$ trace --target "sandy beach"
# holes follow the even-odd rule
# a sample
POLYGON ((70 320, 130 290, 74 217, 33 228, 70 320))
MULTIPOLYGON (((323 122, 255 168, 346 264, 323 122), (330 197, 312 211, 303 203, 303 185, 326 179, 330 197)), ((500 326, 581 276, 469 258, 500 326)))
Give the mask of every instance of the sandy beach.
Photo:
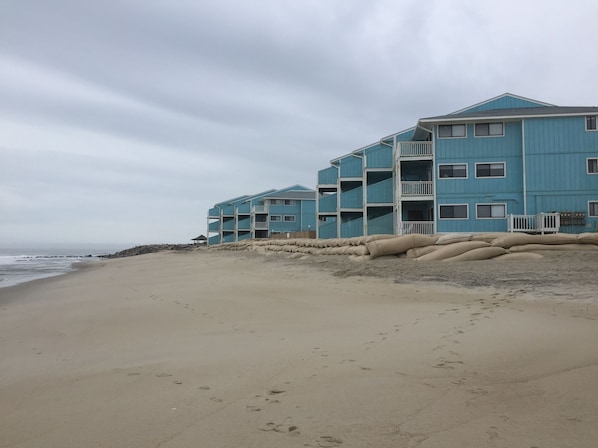
POLYGON ((0 447, 125 447, 129 448, 238 447, 449 448, 454 447, 594 447, 598 440, 598 253, 552 252, 534 262, 424 262, 386 257, 359 264, 341 256, 293 257, 206 249, 181 253, 167 252, 100 261, 71 274, 0 289, 0 447))

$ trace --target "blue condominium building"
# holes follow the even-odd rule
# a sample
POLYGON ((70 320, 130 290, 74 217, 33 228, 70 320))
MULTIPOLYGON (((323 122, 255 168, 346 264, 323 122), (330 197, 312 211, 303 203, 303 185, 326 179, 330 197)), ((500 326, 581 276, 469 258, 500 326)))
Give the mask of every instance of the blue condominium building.
POLYGON ((317 234, 319 238, 351 237, 378 234, 438 233, 461 232, 545 231, 578 232, 598 231, 598 134, 597 125, 598 107, 562 107, 510 94, 505 94, 449 114, 420 118, 414 127, 382 138, 377 142, 332 160, 329 167, 319 171, 317 183, 317 234))
POLYGON ((217 203, 208 212, 208 244, 212 245, 231 242, 236 242, 251 238, 269 238, 279 234, 312 231, 316 230, 315 210, 316 206, 316 195, 315 191, 300 185, 295 185, 279 190, 271 189, 258 194, 241 196, 217 203))

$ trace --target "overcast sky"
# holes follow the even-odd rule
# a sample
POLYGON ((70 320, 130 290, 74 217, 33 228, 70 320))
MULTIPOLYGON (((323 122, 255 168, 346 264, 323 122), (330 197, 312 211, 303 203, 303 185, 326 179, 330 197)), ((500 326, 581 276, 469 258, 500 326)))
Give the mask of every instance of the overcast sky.
POLYGON ((496 3, 473 0, 248 0, 244 1, 214 0, 0 0, 0 247, 49 243, 115 243, 125 245, 149 243, 183 243, 206 231, 206 214, 213 204, 232 197, 297 184, 315 188, 318 170, 328 167, 330 160, 414 125, 418 118, 448 113, 507 92, 562 106, 598 106, 598 3, 594 0, 504 0, 496 3))

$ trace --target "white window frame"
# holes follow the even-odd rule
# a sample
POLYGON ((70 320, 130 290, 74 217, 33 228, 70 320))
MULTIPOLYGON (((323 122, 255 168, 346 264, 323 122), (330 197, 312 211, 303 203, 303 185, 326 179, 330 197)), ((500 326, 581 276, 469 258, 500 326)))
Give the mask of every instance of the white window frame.
POLYGON ((474 123, 474 137, 478 138, 499 137, 504 137, 505 133, 505 129, 504 122, 482 122, 478 123, 474 123), (477 132, 477 126, 480 125, 488 125, 489 131, 490 132, 486 135, 478 135, 477 132), (499 134, 494 134, 490 133, 491 126, 493 125, 497 125, 498 124, 502 125, 501 126, 501 133, 499 134))
POLYGON ((462 138, 467 138, 467 124, 448 124, 446 125, 438 125, 438 138, 441 139, 462 138), (450 126, 451 128, 451 136, 441 136, 440 133, 440 128, 444 126, 450 126), (453 128, 457 126, 463 126, 464 128, 464 135, 460 136, 454 136, 453 133, 453 128))
POLYGON ((283 205, 288 206, 295 206, 296 204, 296 200, 290 199, 286 199, 283 201, 283 205))
POLYGON ((587 158, 586 161, 586 166, 587 174, 591 175, 595 175, 598 174, 598 158, 587 158), (590 161, 595 161, 596 167, 596 171, 590 171, 590 161))
POLYGON ((468 164, 466 163, 441 163, 443 164, 438 164, 438 179, 446 180, 447 179, 467 179, 468 177, 468 164), (464 165, 465 167, 465 176, 461 177, 459 176, 445 177, 441 177, 440 171, 440 167, 443 166, 454 166, 456 165, 464 165))
POLYGON ((438 209, 438 215, 439 219, 446 220, 468 220, 469 218, 469 204, 465 203, 461 203, 463 204, 439 204, 438 209), (441 217, 441 208, 444 207, 454 207, 457 206, 465 206, 466 208, 466 217, 450 218, 441 217))
POLYGON ((477 203, 475 204, 476 210, 476 219, 484 220, 485 219, 506 219, 507 215, 507 204, 505 203, 477 203), (491 216, 487 217, 480 217, 478 207, 480 207, 481 206, 490 206, 491 208, 491 216), (504 210, 504 215, 502 216, 492 216, 492 207, 494 207, 495 206, 502 206, 504 210))
POLYGON ((594 218, 598 217, 598 199, 596 200, 594 200, 588 201, 588 217, 592 217, 594 218), (596 214, 593 214, 591 213, 592 209, 592 204, 597 204, 595 205, 596 209, 596 214))
POLYGON ((270 215, 270 217, 269 221, 272 222, 282 222, 282 216, 280 215, 270 215))
POLYGON ((589 132, 593 132, 598 131, 598 115, 587 115, 584 120, 585 124, 585 130, 589 132), (593 118, 594 124, 594 128, 592 128, 588 127, 588 124, 591 118, 593 118))
POLYGON ((282 205, 282 200, 280 199, 270 199, 270 205, 273 206, 278 206, 282 205))
POLYGON ((286 222, 296 222, 296 216, 294 215, 284 215, 283 221, 286 222), (288 219, 291 218, 293 219, 288 219))
POLYGON ((506 176, 506 162, 502 161, 503 162, 476 162, 475 165, 475 178, 478 179, 488 179, 505 178, 506 176), (502 164, 503 166, 503 175, 501 176, 478 176, 478 172, 477 169, 478 165, 492 165, 494 164, 502 164))

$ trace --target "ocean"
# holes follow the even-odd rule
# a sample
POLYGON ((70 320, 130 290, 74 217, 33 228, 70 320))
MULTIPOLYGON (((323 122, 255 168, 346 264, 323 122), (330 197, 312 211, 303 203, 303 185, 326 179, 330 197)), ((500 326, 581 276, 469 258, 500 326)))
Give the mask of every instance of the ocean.
POLYGON ((0 248, 0 288, 7 287, 38 279, 60 275, 75 270, 77 262, 98 260, 100 256, 117 252, 126 248, 122 246, 108 245, 106 246, 74 246, 59 248, 0 248))

